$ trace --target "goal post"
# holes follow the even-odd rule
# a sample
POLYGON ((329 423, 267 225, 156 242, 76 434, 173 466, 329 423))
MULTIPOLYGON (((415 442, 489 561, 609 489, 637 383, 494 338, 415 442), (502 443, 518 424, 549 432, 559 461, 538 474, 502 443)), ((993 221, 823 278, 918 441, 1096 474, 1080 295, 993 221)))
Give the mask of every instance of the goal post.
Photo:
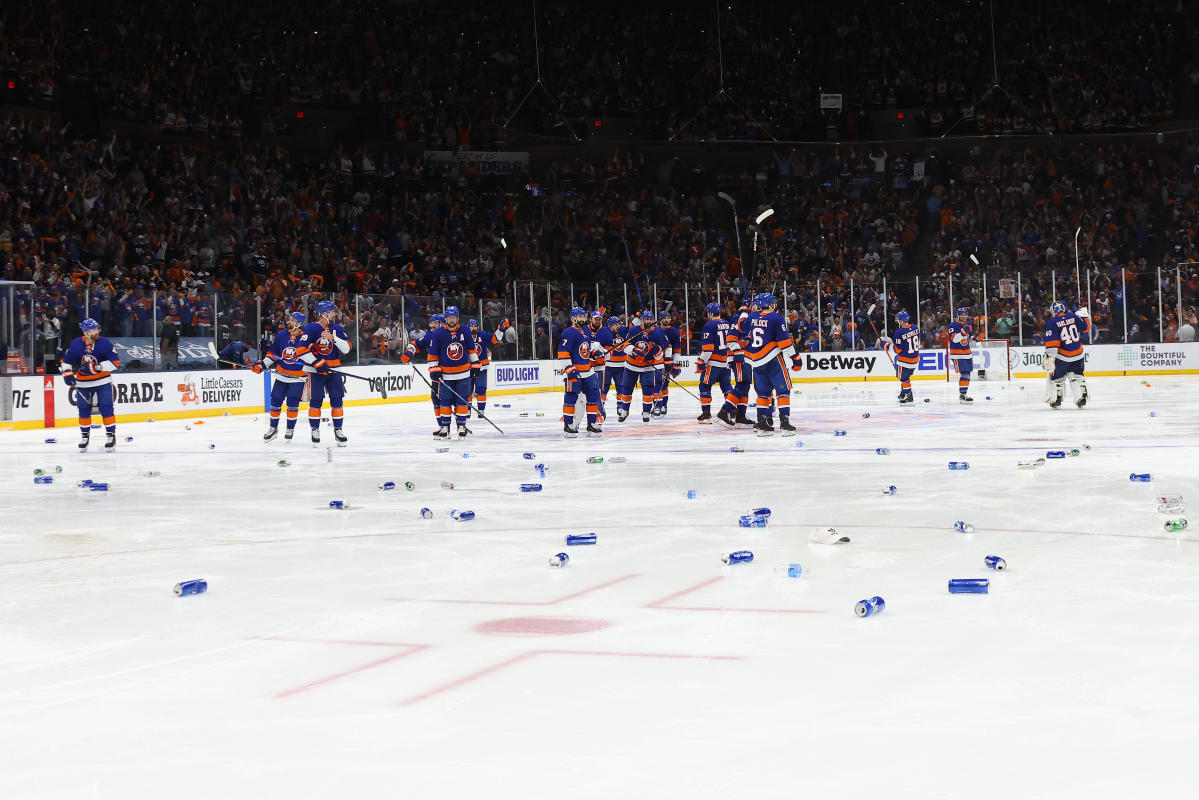
MULTIPOLYGON (((972 343, 973 380, 1011 380, 1010 344, 1007 339, 978 339, 972 343)), ((956 369, 946 349, 946 381, 958 381, 956 369)))

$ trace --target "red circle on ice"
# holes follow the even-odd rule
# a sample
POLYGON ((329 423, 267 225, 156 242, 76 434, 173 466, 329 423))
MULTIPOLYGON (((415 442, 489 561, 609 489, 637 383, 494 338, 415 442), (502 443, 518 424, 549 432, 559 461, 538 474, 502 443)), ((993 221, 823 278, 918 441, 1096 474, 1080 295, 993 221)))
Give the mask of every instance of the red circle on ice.
POLYGON ((487 621, 476 626, 475 630, 480 633, 494 635, 534 636, 539 635, 566 635, 584 633, 605 629, 612 624, 608 621, 596 619, 541 617, 517 617, 487 621))

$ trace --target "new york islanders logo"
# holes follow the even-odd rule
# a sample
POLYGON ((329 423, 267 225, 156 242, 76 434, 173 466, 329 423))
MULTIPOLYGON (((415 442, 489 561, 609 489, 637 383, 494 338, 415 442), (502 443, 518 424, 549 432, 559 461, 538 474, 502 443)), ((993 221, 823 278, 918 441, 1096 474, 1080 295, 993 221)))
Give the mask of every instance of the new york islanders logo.
POLYGON ((583 342, 579 344, 578 354, 580 359, 584 361, 589 360, 589 346, 587 342, 583 342))
POLYGON ((459 360, 463 357, 464 351, 463 345, 458 342, 452 342, 447 346, 446 353, 448 359, 455 361, 459 360))

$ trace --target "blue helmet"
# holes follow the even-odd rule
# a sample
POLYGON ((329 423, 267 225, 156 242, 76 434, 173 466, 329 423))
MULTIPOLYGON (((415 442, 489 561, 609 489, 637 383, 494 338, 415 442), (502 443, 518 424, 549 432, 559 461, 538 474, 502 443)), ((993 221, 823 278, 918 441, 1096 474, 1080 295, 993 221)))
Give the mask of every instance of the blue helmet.
POLYGON ((289 314, 289 318, 297 323, 302 326, 307 323, 307 316, 302 312, 297 311, 289 314))
POLYGON ((430 317, 431 322, 444 323, 445 321, 445 315, 441 313, 435 313, 430 317))
POLYGON ((443 313, 445 318, 451 317, 459 317, 460 315, 459 307, 451 305, 451 306, 446 307, 443 313))
POLYGON ((721 308, 720 304, 714 302, 708 304, 705 308, 706 312, 711 315, 717 314, 721 314, 721 308))
POLYGON ((772 294, 764 292, 756 296, 755 302, 760 309, 767 309, 776 304, 776 299, 772 294))
POLYGON ((90 317, 81 320, 80 327, 83 332, 87 332, 93 330, 100 330, 100 325, 96 320, 90 317))
POLYGON ((956 314, 961 315, 966 314, 964 315, 969 315, 970 311, 968 307, 961 307, 956 310, 956 314))
POLYGON ((659 321, 665 320, 668 321, 671 319, 671 312, 667 310, 662 311, 659 316, 659 321))
POLYGON ((1051 304, 1050 311, 1054 316, 1066 313, 1066 305, 1061 301, 1056 301, 1051 304))
POLYGON ((908 323, 911 318, 909 313, 905 310, 902 310, 896 314, 896 320, 901 323, 908 323))
POLYGON ((479 327, 480 324, 478 320, 472 318, 467 320, 468 327, 479 327))
POLYGON ((322 315, 336 311, 336 306, 332 301, 326 300, 318 302, 315 306, 315 311, 318 315, 322 315))
POLYGON ((606 325, 610 326, 615 325, 619 325, 622 323, 618 317, 613 316, 607 318, 606 325))
POLYGON ((597 309, 591 313, 590 317, 593 319, 599 318, 599 319, 603 320, 603 312, 597 309))

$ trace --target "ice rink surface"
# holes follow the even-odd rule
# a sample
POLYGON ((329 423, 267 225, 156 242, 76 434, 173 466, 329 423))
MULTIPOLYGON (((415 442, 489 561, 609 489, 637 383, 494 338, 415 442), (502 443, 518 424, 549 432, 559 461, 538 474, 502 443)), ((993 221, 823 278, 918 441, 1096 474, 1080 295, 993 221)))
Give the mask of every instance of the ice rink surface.
POLYGON ((915 407, 897 408, 893 383, 796 385, 795 439, 696 425, 697 402, 675 388, 665 421, 608 423, 603 439, 561 439, 559 394, 492 397, 490 410, 506 437, 476 419, 467 442, 434 443, 428 403, 347 409, 348 448, 311 447, 303 416, 294 441, 261 442, 266 415, 122 424, 118 452, 76 452, 77 428, 0 433, 0 754, 0 798, 400 797, 633 798, 839 797, 1015 798, 1190 796, 1199 723, 1199 552, 1195 532, 1165 533, 1154 496, 1173 492, 1199 504, 1199 379, 1092 378, 1090 405, 1048 410, 1041 382, 975 383, 973 407, 959 407, 955 385, 918 381, 915 407), (990 577, 990 595, 948 595, 948 578, 990 577), (1021 472, 1017 461, 1087 444, 1082 455, 1021 472), (810 529, 831 525, 853 538, 846 546, 808 544, 810 529), (738 529, 737 517, 755 505, 774 510, 768 529, 738 529), (884 614, 857 619, 853 604, 876 594, 887 600, 884 614), (207 578, 206 595, 174 597, 175 582, 207 578), (596 547, 564 547, 565 533, 596 531, 596 547), (753 563, 723 566, 722 552, 752 549, 753 563), (33 469, 58 466, 52 486, 33 485, 33 469), (107 495, 75 488, 79 479, 110 482, 107 495), (627 456, 627 463, 591 465, 587 456, 627 456), (475 510, 473 522, 451 521, 450 508, 475 510), (982 561, 995 553, 1010 567, 995 574, 982 561), (561 570, 546 561, 561 550, 572 558, 561 570), (1129 472, 1152 472, 1153 483, 1130 483, 1129 472), (520 482, 542 482, 542 493, 520 494, 520 482), (952 529, 957 519, 977 526, 969 536, 952 529), (786 577, 787 563, 803 564, 802 578, 786 577), (949 460, 969 461, 968 472, 948 471, 949 460))

